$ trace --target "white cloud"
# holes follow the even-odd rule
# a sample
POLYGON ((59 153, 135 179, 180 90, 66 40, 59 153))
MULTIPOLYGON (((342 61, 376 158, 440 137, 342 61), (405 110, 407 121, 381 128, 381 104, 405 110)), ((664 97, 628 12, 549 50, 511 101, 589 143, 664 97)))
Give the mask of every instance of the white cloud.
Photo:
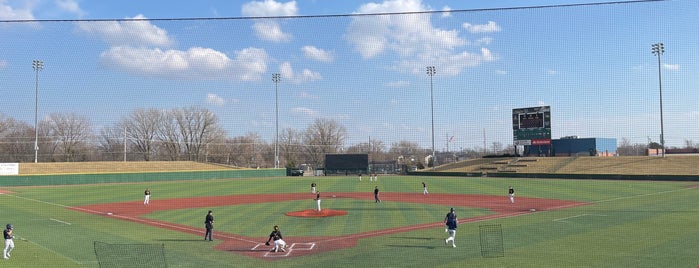
POLYGON ((217 95, 218 94, 208 93, 206 99, 206 103, 216 106, 222 106, 226 103, 225 99, 217 95))
POLYGON ((263 40, 275 42, 287 42, 292 39, 292 35, 284 32, 283 31, 280 26, 276 21, 268 20, 258 21, 252 26, 257 37, 263 40))
POLYGON ((409 86, 410 85, 409 81, 402 80, 400 81, 395 81, 389 82, 385 84, 386 87, 397 88, 405 88, 409 86))
POLYGON ((143 16, 139 14, 130 20, 122 21, 75 22, 79 30, 91 34, 99 35, 103 39, 111 45, 118 46, 128 45, 133 46, 171 46, 173 42, 166 31, 154 25, 143 16))
POLYGON ((300 73, 296 73, 293 68, 289 62, 284 62, 279 66, 281 77, 284 79, 290 81, 294 83, 309 82, 307 81, 321 80, 322 76, 318 72, 314 72, 308 69, 303 69, 300 73))
MULTIPOLYGON (((433 65, 440 65, 441 74, 448 75, 454 75, 460 73, 464 68, 478 65, 496 59, 488 49, 481 49, 480 54, 464 51, 463 48, 468 44, 467 40, 460 37, 458 29, 441 29, 432 25, 429 14, 422 13, 388 16, 361 16, 353 17, 345 37, 365 60, 375 58, 385 53, 394 53, 398 55, 398 63, 393 67, 400 70, 408 70, 413 73, 420 75, 424 74, 424 66, 433 65)), ((381 3, 370 3, 362 5, 355 13, 364 14, 379 13, 417 12, 430 10, 430 8, 422 4, 421 0, 388 0, 381 3)))
MULTIPOLYGON (((295 1, 292 1, 284 3, 271 0, 266 0, 264 1, 254 1, 243 4, 241 12, 244 16, 253 17, 265 17, 288 16, 292 16, 297 15, 298 9, 295 1)), ((292 35, 284 32, 278 22, 270 19, 259 19, 252 26, 256 36, 263 40, 275 42, 287 42, 292 39, 292 35)))
POLYGON ((230 77, 242 81, 259 80, 262 74, 266 72, 268 57, 264 49, 249 48, 236 52, 236 59, 231 59, 223 53, 209 48, 194 47, 185 51, 172 49, 168 50, 129 47, 125 46, 117 46, 109 49, 100 55, 103 64, 114 68, 121 69, 134 74, 166 77, 183 78, 188 77, 197 78, 230 77))
POLYGON ((662 64, 662 67, 667 70, 678 70, 680 69, 680 65, 678 64, 662 64))
POLYGON ((493 42, 493 38, 488 37, 484 37, 482 38, 478 38, 480 39, 476 40, 475 44, 480 45, 488 45, 492 43, 493 42))
POLYGON ((508 71, 502 70, 496 70, 496 74, 503 75, 509 74, 508 73, 508 71))
POLYGON ((442 11, 442 17, 451 17, 451 12, 449 11, 453 10, 448 6, 444 6, 442 9, 443 13, 442 11))
POLYGON ((319 115, 320 113, 317 111, 309 108, 303 107, 295 107, 297 108, 293 108, 292 111, 293 113, 300 114, 308 116, 315 117, 319 115))
POLYGON ((333 57, 332 53, 326 51, 315 47, 313 46, 304 46, 302 49, 306 57, 319 61, 326 62, 331 62, 333 61, 333 57))
POLYGON ((461 26, 471 33, 486 33, 499 32, 501 31, 501 27, 496 23, 492 21, 490 21, 486 24, 478 25, 473 25, 469 23, 465 23, 461 26))
POLYGON ((298 9, 295 1, 291 1, 286 3, 277 2, 273 0, 266 0, 264 1, 253 1, 243 4, 241 12, 244 16, 255 17, 287 16, 292 16, 297 14, 298 9))
POLYGON ((8 63, 6 61, 2 60, 0 60, 0 69, 3 69, 7 67, 8 65, 8 63))
POLYGON ((81 9, 78 3, 74 0, 56 0, 55 3, 58 8, 67 12, 75 14, 81 17, 85 15, 87 13, 81 9))
POLYGON ((11 6, 6 0, 0 0, 0 20, 33 20, 35 19, 32 12, 32 7, 28 6, 24 8, 15 8, 11 6))
POLYGON ((434 55, 426 55, 416 58, 402 61, 397 67, 399 69, 408 70, 415 75, 424 75, 426 70, 425 69, 427 65, 432 65, 436 66, 436 75, 440 75, 453 76, 459 74, 464 68, 478 66, 486 62, 494 61, 498 58, 492 54, 488 48, 481 48, 479 53, 462 52, 457 54, 446 51, 440 52, 434 55))

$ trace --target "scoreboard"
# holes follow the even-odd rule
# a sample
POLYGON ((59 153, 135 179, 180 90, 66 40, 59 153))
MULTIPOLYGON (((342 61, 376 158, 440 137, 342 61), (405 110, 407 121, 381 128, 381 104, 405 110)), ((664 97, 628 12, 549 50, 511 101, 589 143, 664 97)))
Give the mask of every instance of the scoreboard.
POLYGON ((551 115, 550 106, 538 106, 540 107, 518 108, 512 110, 513 133, 514 145, 550 145, 551 139, 551 115))

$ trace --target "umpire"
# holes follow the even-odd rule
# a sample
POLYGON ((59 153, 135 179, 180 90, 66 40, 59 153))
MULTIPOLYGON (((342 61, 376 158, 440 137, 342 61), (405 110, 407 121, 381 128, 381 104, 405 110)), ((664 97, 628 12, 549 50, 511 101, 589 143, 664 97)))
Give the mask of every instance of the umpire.
POLYGON ((204 240, 212 241, 212 234, 214 219, 213 215, 211 210, 209 210, 207 216, 206 214, 205 223, 206 232, 205 235, 204 240))

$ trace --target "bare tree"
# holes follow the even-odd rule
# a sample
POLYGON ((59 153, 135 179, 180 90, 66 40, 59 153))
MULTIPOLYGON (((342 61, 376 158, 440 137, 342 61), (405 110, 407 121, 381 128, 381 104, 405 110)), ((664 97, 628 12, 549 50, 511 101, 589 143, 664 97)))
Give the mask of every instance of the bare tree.
POLYGON ((74 161, 83 161, 88 154, 87 149, 93 135, 90 121, 86 117, 73 114, 62 114, 52 113, 45 119, 49 138, 54 142, 57 155, 54 155, 54 160, 71 162, 74 161))
POLYGON ((1 114, 0 115, 0 153, 0 162, 28 162, 33 160, 34 144, 34 129, 26 123, 14 120, 13 118, 8 118, 1 114))
POLYGON ((649 144, 632 144, 630 140, 626 138, 622 138, 617 147, 617 154, 621 156, 641 156, 646 154, 646 149, 648 148, 649 144))
POLYGON ((302 159, 300 154, 302 151, 302 135, 298 131, 288 128, 283 130, 279 137, 280 163, 285 163, 283 166, 291 168, 297 167, 301 163, 302 159))
POLYGON ((230 160, 233 165, 255 168, 265 165, 263 157, 260 155, 261 149, 264 145, 264 143, 260 137, 260 135, 256 133, 249 133, 244 136, 235 137, 227 141, 227 145, 230 149, 230 160))
POLYGON ((347 132, 344 126, 331 119, 316 119, 313 124, 306 129, 303 134, 303 139, 304 151, 310 162, 317 167, 323 166, 324 162, 324 156, 329 153, 337 153, 341 147, 342 148, 347 135, 347 132))
POLYGON ((98 143, 97 148, 101 156, 101 160, 115 161, 118 160, 123 159, 124 147, 125 132, 124 127, 118 124, 113 127, 107 127, 102 129, 98 138, 98 143))
POLYGON ((173 110, 174 118, 179 127, 180 135, 184 150, 189 160, 201 161, 202 151, 209 143, 225 135, 225 133, 218 124, 218 120, 214 113, 205 108, 192 107, 173 110))
POLYGON ((172 111, 167 113, 166 113, 162 119, 159 130, 157 132, 157 139, 160 143, 162 149, 162 153, 166 159, 174 161, 180 160, 183 153, 184 153, 183 144, 180 128, 176 117, 177 111, 172 111))
POLYGON ((392 144, 390 150, 389 148, 389 153, 393 159, 397 159, 402 156, 404 160, 405 159, 411 157, 418 158, 418 159, 422 158, 424 153, 424 149, 421 149, 418 144, 413 142, 407 141, 400 141, 392 144))
POLYGON ((160 110, 152 109, 138 109, 133 111, 119 123, 125 126, 127 134, 127 140, 131 148, 145 161, 150 161, 152 156, 155 154, 155 138, 162 122, 163 114, 160 110))

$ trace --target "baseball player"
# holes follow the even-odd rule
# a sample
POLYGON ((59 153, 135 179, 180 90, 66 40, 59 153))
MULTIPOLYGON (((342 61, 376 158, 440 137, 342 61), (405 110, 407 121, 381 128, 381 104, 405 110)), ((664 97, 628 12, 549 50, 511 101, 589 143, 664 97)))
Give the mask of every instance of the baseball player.
POLYGON ((151 193, 149 189, 150 188, 147 188, 144 193, 145 197, 144 198, 144 205, 148 205, 149 203, 151 193))
POLYGON ((269 246, 272 239, 274 243, 274 247, 269 251, 274 252, 278 252, 280 249, 282 252, 286 252, 285 249, 286 243, 283 239, 283 238, 282 234, 277 225, 275 225, 273 230, 270 234, 268 239, 265 243, 265 245, 269 246))
POLYGON ((7 223, 6 228, 3 232, 5 241, 3 254, 4 252, 4 259, 8 259, 10 258, 10 254, 14 247, 14 243, 13 241, 14 237, 13 232, 13 228, 12 224, 8 224, 7 223))
POLYGON ((361 180, 362 182, 362 175, 360 172, 358 176, 360 182, 361 180))
POLYGON ((423 190, 423 195, 427 195, 428 193, 427 187, 425 182, 422 182, 423 190))
POLYGON ((457 217, 454 211, 454 208, 451 208, 449 214, 448 212, 444 220, 444 221, 447 227, 447 231, 449 236, 446 240, 445 238, 445 244, 448 244, 450 240, 451 241, 454 248, 456 247, 455 242, 455 234, 457 227, 458 222, 457 217))
POLYGON ((205 225, 206 231, 205 235, 204 240, 212 241, 212 233, 214 221, 214 218, 210 209, 208 212, 208 213, 205 218, 205 225))
POLYGON ((316 194, 316 198, 313 199, 316 201, 317 205, 317 211, 320 212, 321 210, 321 202, 320 193, 319 190, 316 194))
POLYGON ((317 183, 313 182, 311 184, 311 193, 315 194, 316 192, 316 184, 317 183))
POLYGON ((378 186, 375 186, 374 193, 375 199, 375 203, 380 203, 381 201, 379 197, 379 191, 378 186))
POLYGON ((510 201, 513 205, 514 202, 514 190, 512 186, 509 186, 508 193, 510 201))

